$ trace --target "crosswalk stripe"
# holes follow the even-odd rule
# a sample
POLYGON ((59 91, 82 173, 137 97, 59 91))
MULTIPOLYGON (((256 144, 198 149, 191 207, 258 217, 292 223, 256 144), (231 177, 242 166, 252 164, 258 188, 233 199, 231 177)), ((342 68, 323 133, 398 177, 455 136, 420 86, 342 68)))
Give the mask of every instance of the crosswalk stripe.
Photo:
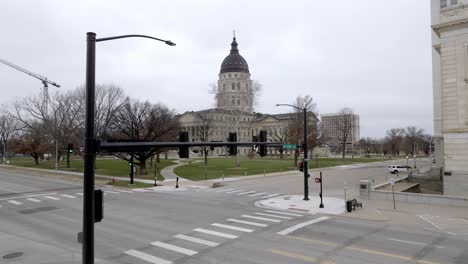
POLYGON ((52 200, 59 200, 61 199, 53 196, 44 196, 44 197, 49 199, 52 200))
POLYGON ((304 215, 300 214, 290 213, 275 211, 269 210, 264 211, 266 212, 278 214, 293 216, 303 217, 302 216, 304 215))
POLYGON ((196 254, 199 252, 192 250, 188 249, 170 244, 158 241, 156 241, 151 243, 152 245, 170 250, 181 253, 187 255, 191 256, 196 254))
POLYGON ((278 223, 282 221, 280 220, 267 218, 254 216, 246 215, 242 215, 241 217, 254 219, 266 221, 278 223))
POLYGON ((243 195, 248 194, 255 193, 255 191, 249 191, 245 192, 238 193, 235 195, 243 195))
POLYGON ((69 198, 73 198, 71 199, 76 198, 75 196, 64 194, 60 195, 63 197, 69 198))
POLYGON ((255 213, 253 214, 264 216, 274 217, 282 219, 293 219, 292 217, 280 216, 271 214, 261 213, 255 213))
POLYGON ((263 198, 267 198, 277 196, 280 194, 272 194, 270 195, 260 197, 263 198))
POLYGON ((234 190, 236 189, 222 189, 220 190, 215 191, 217 192, 225 192, 234 190))
POLYGON ((232 191, 226 192, 228 194, 236 193, 246 191, 244 190, 236 190, 232 191))
POLYGON ((230 234, 215 231, 199 228, 195 228, 194 231, 208 234, 212 235, 226 238, 233 239, 237 238, 238 236, 230 234))
POLYGON ((146 261, 155 264, 172 264, 173 262, 162 259, 137 250, 132 249, 124 252, 125 254, 130 255, 135 257, 146 261))
POLYGON ((42 201, 34 198, 27 198, 27 200, 38 203, 39 202, 40 202, 42 201))
POLYGON ((106 190, 103 192, 108 193, 115 194, 119 194, 119 192, 111 191, 106 190))
POLYGON ((228 229, 244 232, 252 232, 255 230, 244 228, 228 225, 216 223, 214 223, 210 225, 214 226, 228 229))
POLYGON ((76 193, 76 195, 81 196, 83 196, 83 193, 76 193))
POLYGON ((177 234, 179 235, 175 235, 174 237, 188 241, 204 245, 212 247, 218 246, 220 244, 218 243, 206 240, 193 237, 181 234, 177 234))
POLYGON ((239 223, 250 225, 262 227, 266 227, 269 225, 265 224, 259 223, 254 222, 246 221, 235 219, 227 219, 226 221, 230 222, 234 222, 239 223))
POLYGON ((8 202, 15 205, 19 205, 24 204, 15 200, 8 200, 8 202))
POLYGON ((257 193, 249 195, 249 196, 253 197, 267 194, 269 193, 263 192, 260 193, 257 193))

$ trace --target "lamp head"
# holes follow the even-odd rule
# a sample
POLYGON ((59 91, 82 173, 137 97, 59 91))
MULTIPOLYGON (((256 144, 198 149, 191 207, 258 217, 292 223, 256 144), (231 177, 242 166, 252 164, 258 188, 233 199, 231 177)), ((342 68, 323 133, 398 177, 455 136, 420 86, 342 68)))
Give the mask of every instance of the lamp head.
POLYGON ((166 44, 170 46, 176 46, 176 44, 169 40, 165 41, 165 45, 166 44))

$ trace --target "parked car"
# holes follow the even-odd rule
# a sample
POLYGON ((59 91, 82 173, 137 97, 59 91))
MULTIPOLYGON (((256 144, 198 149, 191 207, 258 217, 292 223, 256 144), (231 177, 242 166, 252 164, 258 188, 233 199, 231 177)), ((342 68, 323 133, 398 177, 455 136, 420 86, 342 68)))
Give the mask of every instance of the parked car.
POLYGON ((399 173, 400 172, 406 172, 410 170, 411 168, 410 166, 400 165, 392 165, 388 166, 388 169, 390 173, 395 174, 399 173))

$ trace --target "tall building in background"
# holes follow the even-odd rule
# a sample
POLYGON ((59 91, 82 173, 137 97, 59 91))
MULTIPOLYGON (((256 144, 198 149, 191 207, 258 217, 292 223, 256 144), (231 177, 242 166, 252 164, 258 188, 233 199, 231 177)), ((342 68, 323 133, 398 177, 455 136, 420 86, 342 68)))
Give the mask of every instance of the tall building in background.
POLYGON ((345 132, 348 133, 347 138, 347 144, 353 144, 358 142, 360 138, 360 132, 359 115, 355 114, 348 116, 344 115, 340 113, 330 113, 328 114, 321 114, 321 122, 322 135, 326 142, 330 145, 339 145, 341 140, 345 132))
POLYGON ((432 44, 433 84, 434 122, 434 135, 436 166, 443 169, 444 195, 468 196, 468 0, 431 0, 432 44))

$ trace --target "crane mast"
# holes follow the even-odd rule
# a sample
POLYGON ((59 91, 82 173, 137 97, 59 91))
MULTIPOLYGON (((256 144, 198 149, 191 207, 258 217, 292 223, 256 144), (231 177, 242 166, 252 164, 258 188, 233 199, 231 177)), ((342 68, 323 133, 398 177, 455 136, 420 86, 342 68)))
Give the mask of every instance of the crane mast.
POLYGON ((42 111, 43 110, 46 114, 47 113, 49 100, 48 88, 48 84, 50 84, 57 87, 60 87, 60 85, 54 82, 49 80, 45 77, 41 75, 31 72, 21 67, 14 64, 3 59, 0 59, 0 62, 15 69, 33 77, 41 81, 43 85, 42 111))

